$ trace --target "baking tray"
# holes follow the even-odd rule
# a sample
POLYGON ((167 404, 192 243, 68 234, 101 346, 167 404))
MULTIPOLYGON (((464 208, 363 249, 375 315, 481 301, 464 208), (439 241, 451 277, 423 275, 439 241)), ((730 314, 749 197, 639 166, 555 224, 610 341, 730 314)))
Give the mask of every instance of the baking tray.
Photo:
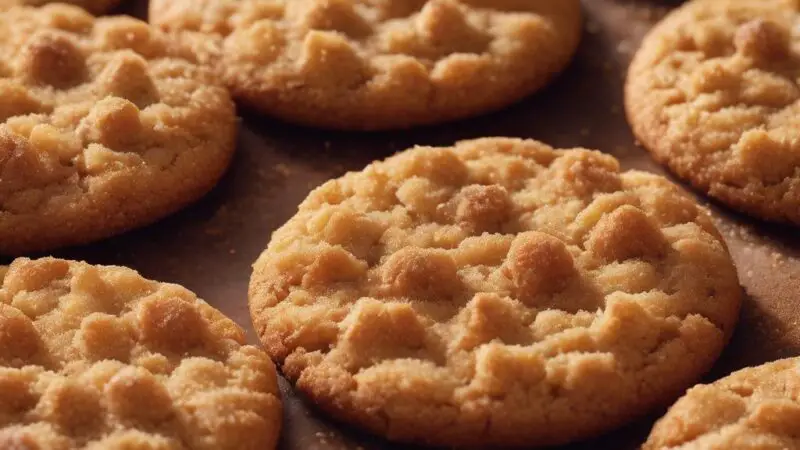
MULTIPOLYGON (((581 146, 605 151, 619 158, 624 166, 665 174, 635 142, 623 114, 622 92, 626 67, 643 34, 678 1, 584 0, 584 38, 574 62, 549 88, 506 110, 483 117, 442 126, 387 133, 348 133, 324 132, 287 125, 243 109, 237 154, 228 173, 213 191, 200 202, 152 226, 95 245, 59 251, 56 256, 86 260, 92 263, 130 266, 150 278, 182 284, 247 328, 251 341, 255 343, 246 302, 251 265, 268 242, 271 232, 293 215, 299 202, 318 184, 414 145, 449 145, 458 140, 486 136, 511 136, 536 138, 557 147, 581 146)), ((735 259, 746 296, 739 325, 726 352, 705 380, 710 381, 737 369, 800 353, 800 309, 795 301, 800 291, 800 240, 795 228, 757 222, 713 203, 709 205, 735 259)), ((282 382, 285 415, 280 450, 358 450, 413 449, 406 445, 391 444, 340 425, 309 407, 282 382)), ((662 410, 629 426, 592 441, 562 448, 566 449, 636 449, 662 410)), ((118 12, 146 17, 146 0, 130 2, 118 12)))

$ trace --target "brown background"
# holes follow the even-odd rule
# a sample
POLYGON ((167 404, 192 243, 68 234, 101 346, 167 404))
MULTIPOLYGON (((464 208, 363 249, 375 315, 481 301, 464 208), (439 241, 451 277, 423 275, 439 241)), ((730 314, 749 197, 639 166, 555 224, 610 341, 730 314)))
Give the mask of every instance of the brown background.
MULTIPOLYGON (((448 145, 457 140, 485 136, 512 136, 537 138, 558 147, 585 146, 617 155, 626 167, 664 173, 634 141, 622 111, 622 90, 625 68, 641 37, 655 20, 680 1, 583 0, 586 19, 583 43, 572 66, 553 84, 543 92, 501 112, 461 123, 402 132, 367 134, 321 132, 283 124, 248 111, 241 111, 242 125, 238 151, 228 174, 211 194, 197 204, 153 226, 96 245, 59 252, 58 256, 87 260, 92 263, 128 265, 147 277, 183 284, 252 331, 245 299, 251 264, 265 246, 272 231, 289 218, 305 195, 318 184, 415 144, 448 145)), ((707 379, 715 378, 742 367, 800 353, 800 308, 794 303, 800 288, 795 281, 800 277, 800 243, 795 228, 758 223, 712 204, 719 226, 728 241, 747 294, 740 323, 730 346, 707 379)), ((286 412, 280 449, 327 450, 361 449, 366 450, 411 448, 403 445, 392 445, 339 426, 308 407, 282 383, 286 412)), ((576 449, 634 449, 645 438, 654 418, 650 418, 594 441, 569 447, 576 449)), ((146 1, 132 1, 122 10, 145 17, 146 1)))

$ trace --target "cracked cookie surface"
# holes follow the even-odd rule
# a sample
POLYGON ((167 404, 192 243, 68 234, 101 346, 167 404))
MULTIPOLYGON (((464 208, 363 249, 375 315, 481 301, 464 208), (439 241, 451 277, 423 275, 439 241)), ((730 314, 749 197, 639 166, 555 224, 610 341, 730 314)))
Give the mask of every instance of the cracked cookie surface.
POLYGON ((55 4, 39 8, 17 7, 0 13, 0 225, 0 252, 16 254, 93 241, 154 221, 199 198, 214 186, 227 167, 235 147, 236 117, 231 97, 214 75, 192 62, 193 54, 175 45, 164 34, 141 21, 126 17, 97 18, 74 6, 55 4))
POLYGON ((652 30, 636 55, 630 68, 626 88, 627 115, 637 137, 659 161, 668 166, 677 174, 713 197, 745 213, 768 220, 800 223, 800 109, 800 37, 796 24, 800 17, 800 5, 792 0, 706 0, 692 2, 673 12, 652 30))
POLYGON ((268 247, 255 263, 249 293, 252 321, 266 349, 300 391, 333 416, 393 439, 446 446, 527 446, 564 443, 605 431, 637 416, 659 402, 670 402, 701 376, 717 358, 737 320, 741 291, 729 253, 706 212, 666 178, 640 172, 620 172, 618 162, 608 155, 583 149, 557 150, 536 141, 494 138, 460 142, 451 148, 417 147, 329 182, 312 192, 292 219, 274 233, 268 247))
POLYGON ((295 123, 331 128, 358 129, 400 128, 467 117, 504 107, 541 88, 567 65, 579 42, 581 30, 580 7, 578 0, 404 0, 151 0, 149 21, 167 30, 199 32, 207 36, 196 40, 196 50, 214 65, 221 65, 234 96, 262 111, 295 123))
POLYGON ((0 270, 0 430, 0 449, 145 449, 158 450, 275 449, 281 423, 281 409, 275 367, 263 351, 245 344, 244 330, 182 286, 146 280, 132 269, 47 258, 34 260, 20 258, 0 270))
POLYGON ((108 12, 119 4, 120 4, 120 0, 0 0, 0 11, 17 6, 30 6, 34 7, 57 2, 71 4, 82 8, 93 14, 102 14, 108 12))
POLYGON ((800 358, 791 358, 741 370, 709 385, 698 385, 687 392, 655 426, 643 450, 715 450, 738 449, 779 450, 800 448, 800 437, 796 431, 800 418, 800 358))

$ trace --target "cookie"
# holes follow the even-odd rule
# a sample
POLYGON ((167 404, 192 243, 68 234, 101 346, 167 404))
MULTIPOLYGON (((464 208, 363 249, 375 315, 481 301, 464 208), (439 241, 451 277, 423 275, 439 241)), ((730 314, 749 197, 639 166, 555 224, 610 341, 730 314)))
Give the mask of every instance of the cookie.
POLYGON ((798 400, 800 389, 800 358, 789 358, 741 370, 712 384, 696 386, 688 391, 655 426, 642 449, 709 450, 740 449, 779 450, 800 448, 800 437, 797 432, 797 425, 800 420, 800 404, 798 400))
POLYGON ((235 108, 229 94, 217 77, 191 60, 193 53, 176 45, 163 34, 143 22, 128 17, 94 18, 78 7, 56 4, 38 8, 19 7, 0 13, 0 217, 0 253, 18 254, 89 242, 148 224, 190 203, 208 192, 226 170, 235 148, 236 126, 235 108))
POLYGON ((182 286, 146 280, 132 269, 49 258, 36 260, 18 259, 0 271, 0 449, 145 449, 162 450, 275 449, 281 423, 281 408, 274 365, 262 351, 246 344, 244 330, 182 286))
POLYGON ((579 0, 401 0, 151 0, 149 21, 167 30, 201 32, 208 36, 196 44, 202 55, 222 67, 228 84, 236 98, 263 112, 291 122, 326 128, 351 129, 389 129, 441 122, 477 115, 507 106, 540 89, 569 63, 582 34, 579 0))
MULTIPOLYGON (((78 6, 94 14, 102 14, 108 12, 119 4, 121 0, 60 0, 61 3, 66 3, 78 6)), ((41 6, 49 3, 53 3, 57 0, 0 0, 0 11, 16 6, 41 6)))
POLYGON ((661 402, 670 402, 701 376, 719 355, 736 322, 741 292, 729 252, 706 212, 676 186, 661 177, 641 172, 622 172, 613 156, 583 149, 557 150, 536 141, 493 138, 462 142, 451 148, 417 147, 320 186, 302 203, 297 214, 273 234, 270 244, 255 263, 249 291, 251 319, 267 351, 301 392, 333 416, 394 440, 444 446, 533 446, 563 443, 589 437, 625 423, 661 402))
POLYGON ((710 196, 738 210, 759 218, 774 221, 800 223, 800 110, 800 90, 797 84, 797 74, 800 69, 800 36, 796 32, 795 22, 800 18, 799 4, 791 0, 706 0, 691 2, 673 12, 654 28, 645 39, 630 68, 626 88, 627 115, 637 137, 660 162, 710 196))

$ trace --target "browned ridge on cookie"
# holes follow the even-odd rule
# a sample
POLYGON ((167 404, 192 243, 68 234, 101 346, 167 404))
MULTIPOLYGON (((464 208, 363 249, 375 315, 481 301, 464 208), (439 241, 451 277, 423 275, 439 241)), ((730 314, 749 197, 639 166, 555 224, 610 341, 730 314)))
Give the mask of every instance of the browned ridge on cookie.
POLYGON ((295 216, 273 234, 270 244, 255 264, 250 286, 250 308, 255 328, 267 350, 298 389, 333 416, 394 440, 449 446, 532 446, 572 442, 614 428, 661 403, 668 403, 696 381, 716 359, 732 331, 738 315, 741 292, 731 258, 708 214, 680 189, 661 177, 640 172, 621 172, 615 158, 584 149, 557 150, 536 141, 494 138, 463 142, 448 148, 417 147, 325 184, 311 193, 295 216))
POLYGON ((182 32, 211 66, 220 66, 235 97, 270 115, 311 126, 351 129, 376 129, 401 128, 462 118, 502 108, 541 88, 568 64, 579 42, 581 31, 580 1, 574 0, 239 0, 151 0, 150 21, 168 31, 182 32))
POLYGON ((195 64, 191 53, 180 49, 161 33, 145 23, 128 17, 95 18, 77 7, 57 4, 36 8, 17 7, 0 13, 0 253, 18 254, 89 242, 155 221, 199 198, 214 186, 227 167, 235 147, 236 117, 230 95, 211 73, 195 64))
POLYGON ((9 267, 0 267, 0 448, 6 450, 140 449, 155 450, 269 450, 275 448, 281 424, 281 407, 275 367, 263 351, 245 344, 244 330, 183 287, 147 280, 131 269, 47 258, 37 260, 17 259, 9 267))
POLYGON ((791 358, 741 370, 710 385, 698 385, 687 392, 655 426, 642 450, 783 450, 800 448, 800 434, 797 429, 800 422, 800 358, 791 358))
POLYGON ((0 0, 0 11, 17 6, 41 6, 50 3, 65 3, 74 5, 82 8, 94 14, 102 14, 108 12, 115 7, 120 4, 120 0, 0 0))
POLYGON ((630 67, 626 89, 626 101, 628 118, 638 138, 658 160, 668 166, 676 173, 713 197, 739 210, 760 218, 800 224, 800 87, 800 36, 796 32, 796 23, 800 17, 797 1, 789 0, 706 0, 691 2, 673 12, 650 32, 630 67))

